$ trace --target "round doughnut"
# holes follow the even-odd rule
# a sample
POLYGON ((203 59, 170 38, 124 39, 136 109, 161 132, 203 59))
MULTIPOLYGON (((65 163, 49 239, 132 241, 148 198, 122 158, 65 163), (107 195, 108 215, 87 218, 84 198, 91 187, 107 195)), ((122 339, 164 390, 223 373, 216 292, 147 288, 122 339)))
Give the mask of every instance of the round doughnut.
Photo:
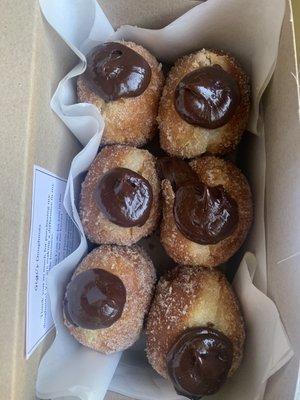
POLYGON ((124 144, 141 147, 154 136, 157 128, 156 117, 164 79, 161 67, 154 56, 141 46, 131 42, 120 41, 102 44, 91 51, 87 57, 87 68, 84 74, 80 75, 77 81, 77 92, 79 101, 95 104, 105 121, 105 127, 102 139, 102 144, 124 144))
POLYGON ((250 90, 248 77, 233 57, 221 51, 203 49, 198 52, 183 57, 177 61, 171 70, 165 84, 160 102, 158 117, 161 147, 171 155, 184 158, 192 158, 207 152, 214 154, 222 154, 230 152, 235 149, 248 122, 250 107, 250 90))
POLYGON ((238 250, 244 241, 252 223, 253 215, 252 195, 249 185, 245 177, 235 165, 228 161, 212 156, 203 156, 188 163, 179 159, 170 158, 165 167, 165 178, 162 182, 163 202, 163 218, 161 228, 161 241, 167 253, 175 262, 186 265, 213 267, 225 262, 238 250))
POLYGON ((152 366, 158 373, 172 382, 178 394, 194 399, 217 392, 227 378, 232 376, 239 366, 242 358, 245 338, 245 328, 238 302, 234 293, 222 272, 218 270, 199 267, 179 266, 160 279, 157 285, 155 295, 148 316, 146 328, 146 350, 149 361, 152 366))
POLYGON ((64 322, 70 333, 83 345, 105 354, 124 350, 131 346, 138 338, 143 326, 144 317, 149 307, 155 283, 155 272, 152 262, 143 249, 137 246, 127 247, 112 245, 104 245, 95 249, 85 257, 76 269, 66 289, 63 308, 64 316, 64 322))
POLYGON ((82 185, 79 208, 81 221, 86 235, 90 241, 99 244, 109 244, 130 245, 151 234, 156 228, 160 215, 160 185, 156 170, 155 159, 148 151, 127 146, 115 145, 104 147, 92 163, 82 185))

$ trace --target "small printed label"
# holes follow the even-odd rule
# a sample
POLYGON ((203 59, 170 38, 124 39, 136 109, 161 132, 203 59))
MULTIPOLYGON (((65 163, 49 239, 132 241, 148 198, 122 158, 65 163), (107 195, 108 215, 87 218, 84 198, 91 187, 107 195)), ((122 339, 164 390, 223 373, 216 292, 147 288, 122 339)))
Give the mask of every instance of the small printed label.
POLYGON ((28 264, 27 307, 26 332, 26 358, 29 358, 37 347, 53 327, 53 321, 50 308, 50 301, 47 288, 47 280, 48 274, 52 267, 56 265, 74 251, 79 244, 79 236, 76 227, 66 212, 63 205, 63 200, 66 187, 66 180, 61 178, 46 170, 34 165, 32 203, 31 226, 29 247, 28 264))

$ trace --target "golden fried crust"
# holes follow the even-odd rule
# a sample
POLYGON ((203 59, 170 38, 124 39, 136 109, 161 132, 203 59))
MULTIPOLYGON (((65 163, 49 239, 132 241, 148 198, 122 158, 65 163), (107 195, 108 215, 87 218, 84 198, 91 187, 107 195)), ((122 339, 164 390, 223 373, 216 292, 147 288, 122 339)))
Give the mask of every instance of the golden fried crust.
POLYGON ((79 76, 77 83, 77 94, 80 102, 85 102, 94 104, 99 110, 103 117, 105 122, 105 127, 102 139, 102 144, 126 144, 140 147, 152 138, 157 128, 156 120, 159 101, 163 85, 164 79, 160 64, 157 62, 156 58, 152 55, 143 47, 131 42, 120 41, 122 44, 127 46, 142 56, 148 63, 151 69, 151 79, 147 88, 140 96, 129 98, 122 98, 115 101, 106 102, 91 90, 90 90, 85 81, 83 75, 79 76))
POLYGON ((122 315, 112 326, 104 329, 91 330, 73 326, 64 316, 64 322, 70 332, 80 343, 97 351, 107 354, 124 350, 131 346, 138 338, 142 329, 145 314, 148 310, 152 296, 155 282, 155 269, 150 259, 141 247, 133 246, 131 248, 112 245, 105 245, 95 249, 85 257, 73 274, 73 278, 78 274, 89 269, 99 268, 110 272, 119 277, 122 281, 126 289, 126 300, 122 315))
POLYGON ((103 148, 91 165, 87 175, 82 185, 79 208, 81 221, 86 235, 90 241, 99 244, 109 244, 130 245, 147 236, 154 231, 158 223, 160 215, 160 186, 155 164, 155 159, 147 150, 143 150, 132 147, 119 145, 114 145, 103 148), (122 227, 110 222, 98 208, 94 196, 95 189, 101 177, 108 171, 116 167, 121 167, 130 169, 138 173, 148 180, 152 188, 153 194, 153 201, 149 217, 144 225, 132 227, 122 227))
POLYGON ((161 146, 168 154, 185 158, 192 158, 207 152, 214 154, 222 154, 230 152, 236 147, 240 140, 242 134, 246 127, 248 121, 250 108, 250 91, 249 80, 245 73, 234 58, 227 54, 220 51, 209 50, 204 49, 199 52, 185 56, 177 61, 171 71, 166 81, 160 103, 158 115, 158 120, 160 131, 160 140, 161 146), (219 65, 236 79, 239 85, 241 96, 241 101, 230 121, 222 127, 215 129, 208 129, 192 125, 183 120, 177 112, 174 106, 174 92, 180 80, 187 74, 201 67, 214 65, 215 64, 219 65))
POLYGON ((179 266, 174 270, 170 272, 158 282, 155 295, 150 310, 146 327, 147 345, 147 355, 150 363, 157 372, 167 378, 166 355, 178 336, 187 328, 200 327, 210 327, 220 331, 230 339, 233 345, 233 362, 228 376, 232 376, 238 367, 242 359, 245 336, 244 324, 237 299, 226 278, 220 271, 199 267, 179 266))
POLYGON ((201 265, 205 267, 213 267, 227 261, 240 247, 244 241, 252 223, 253 215, 253 208, 251 191, 248 183, 245 177, 235 165, 228 161, 212 156, 204 156, 189 162, 192 169, 198 174, 200 181, 211 187, 221 185, 232 198, 237 202, 239 213, 239 222, 234 232, 229 236, 216 244, 208 245, 203 245, 193 242, 185 237, 177 228, 173 213, 173 207, 175 196, 170 182, 166 180, 162 181, 163 201, 163 219, 161 229, 161 240, 164 247, 169 256, 176 262, 186 265, 201 265))

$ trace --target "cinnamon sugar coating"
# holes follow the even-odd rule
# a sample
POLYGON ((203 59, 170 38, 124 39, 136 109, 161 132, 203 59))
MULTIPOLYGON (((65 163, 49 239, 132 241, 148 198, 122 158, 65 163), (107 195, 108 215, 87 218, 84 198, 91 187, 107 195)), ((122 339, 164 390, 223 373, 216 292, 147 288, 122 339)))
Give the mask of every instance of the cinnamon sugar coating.
POLYGON ((79 208, 81 221, 86 235, 90 241, 99 244, 109 244, 130 245, 147 236, 154 231, 158 223, 160 215, 160 185, 156 170, 155 159, 148 151, 128 146, 116 145, 104 147, 97 156, 91 165, 87 175, 82 185, 79 208), (151 184, 153 195, 153 199, 150 214, 145 224, 141 226, 127 227, 119 226, 108 220, 106 216, 100 211, 96 203, 94 192, 99 181, 104 174, 115 167, 127 168, 143 176, 151 184))
POLYGON ((143 47, 132 42, 118 41, 127 46, 142 56, 148 63, 151 69, 151 79, 149 84, 145 91, 139 96, 130 98, 123 98, 113 101, 106 102, 89 88, 84 79, 83 75, 79 76, 77 82, 77 95, 80 102, 92 103, 97 107, 105 121, 105 127, 102 139, 102 145, 115 144, 124 144, 141 147, 147 142, 152 139, 157 129, 157 124, 156 120, 159 102, 163 85, 164 79, 161 66, 153 55, 143 47))
POLYGON ((243 70, 232 56, 220 51, 204 49, 198 52, 188 55, 181 58, 177 61, 167 77, 160 103, 158 115, 158 120, 160 132, 160 143, 162 148, 171 155, 186 158, 192 158, 207 152, 214 154, 224 154, 233 151, 239 142, 242 134, 246 128, 249 116, 250 108, 250 90, 249 79, 243 70), (238 84, 240 91, 241 100, 229 122, 219 128, 213 129, 208 129, 192 125, 185 121, 177 112, 174 105, 174 93, 177 86, 181 79, 189 73, 199 68, 214 65, 218 65, 235 78, 238 84))
POLYGON ((157 285, 155 295, 149 312, 146 329, 147 343, 147 355, 150 363, 155 370, 167 379, 166 355, 178 336, 186 329, 196 327, 209 327, 218 330, 228 337, 233 345, 233 362, 228 376, 232 376, 239 366, 242 358, 245 338, 245 328, 238 301, 224 274, 218 270, 199 267, 179 266, 160 279, 157 285))
POLYGON ((225 190, 236 202, 238 206, 239 220, 237 226, 231 235, 215 244, 203 245, 194 242, 185 237, 179 230, 174 219, 173 209, 175 194, 169 181, 164 179, 162 183, 163 201, 163 218, 161 226, 161 241, 167 253, 175 262, 186 265, 213 267, 225 262, 236 253, 244 241, 250 228, 253 217, 253 208, 251 191, 246 178, 236 166, 230 162, 213 156, 204 156, 190 162, 190 165, 197 174, 203 183, 211 187, 221 185, 225 190))
POLYGON ((144 317, 148 310, 152 296, 156 277, 154 267, 151 260, 143 249, 138 246, 127 247, 111 245, 104 245, 95 249, 84 258, 75 271, 71 279, 82 272, 92 269, 97 268, 103 269, 115 275, 121 279, 126 289, 126 300, 122 315, 114 324, 107 328, 103 329, 92 330, 86 329, 72 325, 64 315, 64 322, 69 331, 75 338, 79 342, 85 346, 105 354, 109 354, 115 352, 124 350, 131 346, 138 338, 143 326, 144 317))

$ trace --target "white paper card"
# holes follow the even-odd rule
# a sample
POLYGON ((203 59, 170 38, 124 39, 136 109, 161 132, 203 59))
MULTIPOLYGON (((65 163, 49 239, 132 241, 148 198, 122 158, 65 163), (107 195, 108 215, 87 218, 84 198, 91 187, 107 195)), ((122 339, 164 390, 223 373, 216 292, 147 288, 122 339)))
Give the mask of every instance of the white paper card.
POLYGON ((33 179, 32 209, 30 239, 28 261, 27 311, 26 328, 26 358, 29 358, 34 351, 54 325, 51 313, 47 282, 48 278, 48 274, 52 267, 57 264, 75 250, 79 243, 78 233, 72 221, 66 212, 63 205, 63 200, 66 187, 66 179, 61 178, 46 170, 38 166, 34 166, 33 179))

